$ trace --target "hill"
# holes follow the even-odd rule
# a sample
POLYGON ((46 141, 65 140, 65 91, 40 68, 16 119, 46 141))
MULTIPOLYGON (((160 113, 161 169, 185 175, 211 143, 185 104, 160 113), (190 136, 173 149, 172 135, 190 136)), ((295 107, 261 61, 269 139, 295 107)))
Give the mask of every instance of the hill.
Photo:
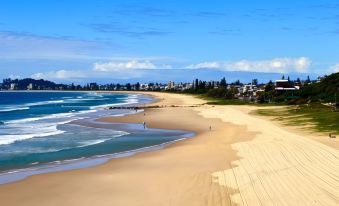
POLYGON ((335 102, 335 93, 337 96, 337 103, 339 99, 339 72, 338 72, 325 77, 320 80, 319 82, 310 84, 304 87, 299 91, 300 93, 300 97, 307 99, 309 99, 314 102, 314 101, 327 102, 335 102))

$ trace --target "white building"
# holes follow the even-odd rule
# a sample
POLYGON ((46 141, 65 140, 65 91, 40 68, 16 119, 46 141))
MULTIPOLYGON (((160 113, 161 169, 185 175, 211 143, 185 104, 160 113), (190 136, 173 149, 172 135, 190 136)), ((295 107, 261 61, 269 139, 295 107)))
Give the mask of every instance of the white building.
POLYGON ((27 90, 33 90, 34 87, 32 83, 31 83, 27 86, 27 90))
POLYGON ((167 87, 167 89, 174 89, 175 87, 175 83, 173 81, 169 81, 167 87))
POLYGON ((244 93, 252 93, 257 91, 257 89, 256 85, 250 84, 246 85, 244 85, 242 91, 244 93))
POLYGON ((18 86, 16 83, 11 83, 10 86, 10 90, 16 90, 18 86))

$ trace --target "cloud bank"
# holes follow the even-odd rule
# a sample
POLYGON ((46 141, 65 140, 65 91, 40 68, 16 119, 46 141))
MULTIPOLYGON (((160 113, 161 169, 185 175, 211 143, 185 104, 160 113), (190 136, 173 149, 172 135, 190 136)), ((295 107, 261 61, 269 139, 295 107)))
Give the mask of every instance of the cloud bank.
POLYGON ((303 73, 308 72, 309 66, 311 65, 311 61, 305 57, 301 57, 299 58, 277 58, 269 60, 257 61, 244 60, 232 62, 217 62, 219 61, 211 62, 203 62, 201 63, 188 65, 186 68, 189 69, 218 69, 228 71, 246 71, 259 72, 282 73, 287 73, 292 72, 303 73))
MULTIPOLYGON (((41 79, 75 81, 79 81, 93 79, 106 79, 125 80, 139 78, 152 80, 154 75, 158 78, 164 78, 169 74, 175 74, 180 76, 184 76, 190 73, 190 75, 195 75, 204 73, 206 77, 215 74, 221 75, 225 72, 235 72, 239 71, 246 72, 256 72, 265 74, 276 73, 308 73, 311 62, 308 58, 304 57, 298 58, 277 58, 269 60, 253 61, 248 60, 234 61, 233 62, 219 61, 203 62, 195 64, 177 66, 173 67, 169 64, 165 64, 163 60, 142 58, 120 59, 111 59, 110 61, 93 63, 92 67, 84 70, 65 70, 65 69, 43 72, 36 73, 30 76, 36 79, 41 79)), ((331 67, 327 67, 329 73, 335 72, 339 72, 339 63, 331 67)))
POLYGON ((60 70, 56 71, 52 71, 44 73, 36 73, 32 75, 31 74, 31 78, 38 79, 57 79, 61 80, 74 79, 80 79, 88 77, 88 75, 81 71, 63 70, 60 70))
POLYGON ((94 66, 93 70, 95 71, 102 72, 119 71, 123 71, 137 69, 157 69, 159 68, 168 69, 172 67, 169 65, 163 65, 165 64, 160 65, 150 62, 152 61, 146 60, 131 60, 129 61, 120 62, 112 61, 104 63, 95 63, 94 66))

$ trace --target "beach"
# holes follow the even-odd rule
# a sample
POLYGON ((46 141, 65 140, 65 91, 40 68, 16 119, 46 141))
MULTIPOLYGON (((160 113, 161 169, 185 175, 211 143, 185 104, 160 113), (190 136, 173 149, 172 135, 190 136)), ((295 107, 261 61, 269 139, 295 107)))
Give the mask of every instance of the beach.
POLYGON ((158 100, 151 104, 160 108, 150 108, 141 113, 120 117, 106 117, 96 121, 108 122, 145 123, 148 128, 172 129, 193 132, 197 134, 192 138, 188 138, 174 143, 161 150, 144 152, 128 157, 113 159, 102 165, 83 169, 51 173, 33 176, 21 181, 0 186, 1 205, 42 205, 46 206, 51 205, 339 205, 339 153, 336 139, 325 144, 308 134, 298 133, 272 122, 267 119, 254 116, 249 113, 254 107, 246 106, 218 106, 206 105, 204 101, 188 95, 161 93, 149 93, 158 100))

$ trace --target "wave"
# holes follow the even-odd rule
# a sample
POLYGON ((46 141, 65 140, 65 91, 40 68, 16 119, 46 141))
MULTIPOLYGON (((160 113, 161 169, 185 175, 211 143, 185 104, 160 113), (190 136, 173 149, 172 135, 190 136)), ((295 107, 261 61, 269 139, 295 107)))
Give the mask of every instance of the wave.
POLYGON ((95 106, 91 106, 90 109, 103 109, 108 107, 124 105, 135 104, 139 103, 138 95, 131 95, 127 97, 123 99, 124 98, 121 98, 122 101, 122 99, 125 101, 121 103, 119 103, 107 104, 95 106))
POLYGON ((29 103, 18 105, 5 106, 2 108, 0 108, 0 112, 8 112, 22 110, 28 110, 31 108, 29 107, 36 106, 52 104, 59 104, 64 102, 64 100, 54 100, 52 101, 44 101, 32 103, 29 103))
POLYGON ((6 108, 2 108, 1 107, 0 112, 7 112, 21 110, 28 110, 31 108, 29 107, 4 107, 6 108))
POLYGON ((111 138, 104 138, 106 139, 91 140, 80 142, 81 145, 77 146, 77 148, 85 147, 98 144, 103 143, 107 141, 113 139, 111 138))
POLYGON ((75 116, 74 113, 61 113, 59 114, 54 114, 38 117, 31 118, 27 118, 16 120, 12 120, 4 122, 7 124, 20 124, 24 123, 35 122, 41 120, 53 119, 62 118, 67 118, 75 116))
MULTIPOLYGON (((57 126, 69 123, 73 121, 89 117, 87 113, 97 112, 97 109, 102 109, 109 106, 122 105, 138 103, 138 95, 129 95, 122 103, 118 103, 101 105, 91 107, 87 106, 88 110, 70 112, 64 113, 50 114, 42 116, 33 117, 21 119, 11 120, 5 121, 4 129, 0 133, 0 145, 12 144, 18 141, 22 141, 36 137, 44 137, 56 135, 64 133, 64 131, 58 129, 57 126)), ((72 99, 45 101, 38 102, 25 104, 27 107, 20 107, 15 109, 29 109, 29 106, 43 105, 48 104, 58 104, 63 103, 69 101, 75 100, 73 96, 72 99)), ((92 100, 92 96, 100 98, 105 98, 103 95, 91 94, 76 100, 85 101, 92 100)), ((83 147, 90 145, 102 143, 103 141, 107 141, 107 139, 102 139, 100 140, 92 140, 89 142, 85 142, 80 146, 83 147)), ((115 135, 112 136, 116 137, 115 135)))
POLYGON ((7 112, 21 110, 28 110, 33 106, 37 106, 53 104, 58 104, 65 103, 65 100, 53 100, 49 101, 44 101, 38 102, 28 103, 17 105, 5 106, 2 108, 0 108, 0 112, 7 112))
POLYGON ((96 110, 85 110, 83 111, 73 112, 63 113, 47 115, 39 117, 29 118, 27 118, 16 120, 5 121, 6 124, 11 124, 26 123, 38 121, 43 120, 53 119, 68 118, 75 117, 76 115, 89 113, 96 112, 96 110))
POLYGON ((44 101, 32 103, 27 103, 24 105, 29 106, 37 106, 44 105, 53 104, 57 104, 64 103, 64 100, 53 100, 49 101, 44 101))
POLYGON ((41 133, 31 134, 25 134, 7 135, 1 135, 0 138, 0 145, 5 145, 15 143, 15 142, 25 140, 30 139, 34 137, 43 137, 56 135, 64 133, 64 131, 58 130, 54 131, 41 133))

